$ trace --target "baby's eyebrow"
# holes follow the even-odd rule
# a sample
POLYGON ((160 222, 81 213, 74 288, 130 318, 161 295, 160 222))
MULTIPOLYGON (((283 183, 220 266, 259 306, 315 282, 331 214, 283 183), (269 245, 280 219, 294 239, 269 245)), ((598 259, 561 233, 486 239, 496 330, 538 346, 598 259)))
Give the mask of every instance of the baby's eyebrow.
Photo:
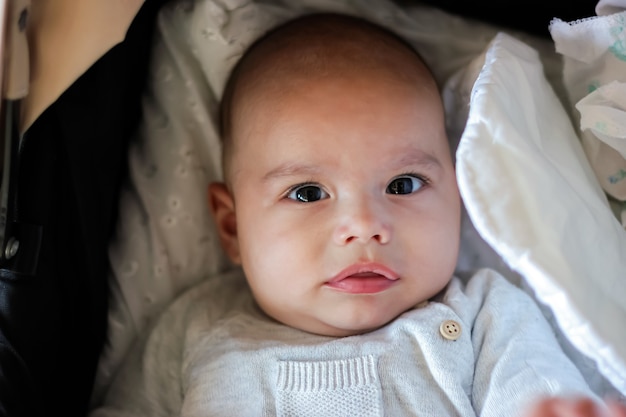
POLYGON ((286 162, 271 170, 263 176, 262 180, 265 181, 281 177, 287 177, 297 175, 314 177, 315 175, 320 173, 320 167, 313 165, 307 165, 296 163, 290 162, 286 162))
POLYGON ((393 160, 392 166, 400 168, 407 166, 422 166, 425 168, 441 168, 441 163, 437 157, 423 150, 414 148, 410 148, 400 153, 398 157, 393 160))
MULTIPOLYGON (((433 155, 420 149, 410 148, 398 153, 399 156, 395 157, 390 160, 389 168, 394 169, 401 169, 408 166, 419 166, 425 169, 441 168, 441 162, 433 155)), ((265 174, 262 178, 263 182, 282 177, 298 176, 315 177, 320 174, 321 168, 316 165, 310 165, 292 162, 285 162, 265 174)))

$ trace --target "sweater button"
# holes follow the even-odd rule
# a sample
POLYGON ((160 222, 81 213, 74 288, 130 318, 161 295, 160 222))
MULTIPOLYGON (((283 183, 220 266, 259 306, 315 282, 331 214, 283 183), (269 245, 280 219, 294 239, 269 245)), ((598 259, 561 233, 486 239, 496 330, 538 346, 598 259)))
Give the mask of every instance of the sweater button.
POLYGON ((452 341, 456 340, 460 337, 461 333, 461 325, 457 322, 453 320, 445 320, 441 325, 439 329, 441 334, 444 338, 452 341))

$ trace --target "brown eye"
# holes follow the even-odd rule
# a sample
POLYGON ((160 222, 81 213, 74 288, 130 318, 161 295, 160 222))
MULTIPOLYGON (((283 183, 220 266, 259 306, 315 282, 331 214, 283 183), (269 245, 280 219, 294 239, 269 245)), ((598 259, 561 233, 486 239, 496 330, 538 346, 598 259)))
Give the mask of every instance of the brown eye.
POLYGON ((418 177, 406 175, 404 176, 396 177, 391 181, 387 187, 386 192, 388 194, 402 195, 414 193, 420 189, 424 186, 424 181, 418 177))
POLYGON ((291 190, 287 196, 287 198, 300 202, 307 203, 318 201, 322 199, 328 198, 328 194, 317 185, 306 184, 308 185, 304 185, 298 186, 291 190))

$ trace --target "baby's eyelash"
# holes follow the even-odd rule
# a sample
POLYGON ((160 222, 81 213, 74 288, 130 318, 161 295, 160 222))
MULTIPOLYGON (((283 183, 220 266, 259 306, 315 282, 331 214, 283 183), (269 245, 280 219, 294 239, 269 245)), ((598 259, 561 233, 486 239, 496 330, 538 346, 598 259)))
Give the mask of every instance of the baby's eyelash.
POLYGON ((412 172, 407 172, 396 176, 395 178, 406 176, 410 176, 414 177, 418 179, 424 183, 424 185, 429 185, 431 182, 430 178, 422 174, 415 172, 410 171, 412 172))
POLYGON ((289 194, 298 189, 302 187, 309 186, 314 186, 321 187, 318 183, 312 180, 310 181, 305 181, 291 186, 283 193, 283 197, 285 198, 290 195, 289 194))

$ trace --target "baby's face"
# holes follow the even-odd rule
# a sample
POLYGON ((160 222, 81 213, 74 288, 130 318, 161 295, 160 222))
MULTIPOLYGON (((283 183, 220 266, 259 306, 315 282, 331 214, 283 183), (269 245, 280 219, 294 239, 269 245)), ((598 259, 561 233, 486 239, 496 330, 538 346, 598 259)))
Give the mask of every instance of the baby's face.
POLYGON ((309 332, 335 336, 357 334, 380 327, 420 302, 438 293, 449 282, 456 263, 459 242, 460 204, 454 169, 446 139, 442 110, 434 91, 385 78, 373 83, 370 76, 303 81, 272 99, 254 97, 239 109, 234 118, 233 137, 235 141, 231 182, 236 219, 237 249, 230 254, 242 264, 254 296, 263 310, 277 320, 309 332))

